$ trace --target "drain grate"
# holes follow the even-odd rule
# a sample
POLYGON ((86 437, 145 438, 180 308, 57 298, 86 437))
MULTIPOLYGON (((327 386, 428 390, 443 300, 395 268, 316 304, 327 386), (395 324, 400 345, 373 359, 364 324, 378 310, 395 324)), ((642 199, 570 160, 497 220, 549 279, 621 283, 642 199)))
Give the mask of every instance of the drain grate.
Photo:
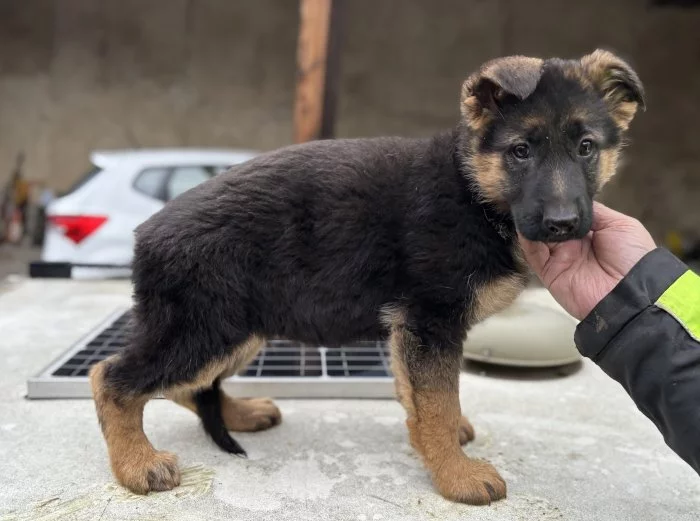
MULTIPOLYGON (((289 340, 275 339, 268 341, 255 358, 240 374, 231 377, 222 382, 224 389, 233 395, 242 397, 267 396, 282 398, 394 398, 393 376, 390 369, 389 350, 386 341, 360 341, 336 348, 308 345, 289 340)), ((28 380, 28 398, 38 399, 59 398, 92 398, 87 374, 93 365, 123 349, 126 344, 127 329, 131 311, 122 309, 112 314, 89 334, 75 344, 58 359, 37 375, 28 380)))

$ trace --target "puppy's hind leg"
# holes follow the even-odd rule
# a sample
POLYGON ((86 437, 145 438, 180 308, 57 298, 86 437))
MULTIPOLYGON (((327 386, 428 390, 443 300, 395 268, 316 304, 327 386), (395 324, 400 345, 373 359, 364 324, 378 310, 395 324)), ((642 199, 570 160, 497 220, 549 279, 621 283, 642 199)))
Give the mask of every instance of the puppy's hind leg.
POLYGON ((168 452, 158 451, 153 447, 143 431, 143 412, 145 405, 154 393, 130 392, 116 383, 124 366, 121 358, 114 358, 99 363, 92 368, 90 377, 98 419, 107 445, 112 471, 118 482, 136 494, 145 494, 151 491, 160 491, 169 490, 179 485, 180 477, 176 456, 168 452))
POLYGON ((98 416, 107 445, 113 473, 119 482, 133 492, 143 494, 153 490, 169 490, 179 484, 180 476, 175 456, 169 453, 156 451, 143 432, 143 412, 146 402, 160 392, 166 396, 202 392, 194 410, 201 409, 208 427, 231 452, 242 454, 243 450, 226 432, 220 405, 216 402, 217 394, 207 392, 220 375, 224 373, 241 354, 240 349, 231 349, 232 345, 241 346, 250 335, 226 330, 216 324, 209 324, 204 328, 202 318, 190 312, 159 313, 156 305, 147 310, 137 306, 134 311, 135 328, 128 346, 118 357, 107 360, 95 366, 91 372, 92 387, 98 416), (202 338, 210 340, 202 345, 202 338))
POLYGON ((229 433, 223 418, 222 409, 222 400, 223 394, 220 388, 220 380, 217 378, 211 387, 192 393, 192 400, 194 404, 195 411, 201 419, 204 429, 218 446, 226 452, 245 458, 247 455, 245 451, 229 433))
POLYGON ((247 341, 233 348, 226 371, 216 378, 210 387, 195 390, 178 388, 166 392, 166 397, 197 414, 201 418, 204 429, 218 446, 225 451, 243 457, 247 455, 237 442, 229 435, 228 431, 249 432, 264 430, 279 424, 281 420, 281 413, 272 401, 266 398, 238 399, 228 396, 221 388, 221 380, 245 368, 256 355, 264 343, 262 338, 252 335, 247 341))
POLYGON ((281 422, 281 412, 271 400, 265 398, 245 399, 238 399, 228 396, 220 387, 220 379, 216 379, 210 387, 194 392, 171 394, 167 397, 196 413, 201 419, 203 428, 216 444, 224 451, 242 457, 246 457, 246 452, 230 435, 228 431, 243 432, 253 432, 271 428, 281 422))

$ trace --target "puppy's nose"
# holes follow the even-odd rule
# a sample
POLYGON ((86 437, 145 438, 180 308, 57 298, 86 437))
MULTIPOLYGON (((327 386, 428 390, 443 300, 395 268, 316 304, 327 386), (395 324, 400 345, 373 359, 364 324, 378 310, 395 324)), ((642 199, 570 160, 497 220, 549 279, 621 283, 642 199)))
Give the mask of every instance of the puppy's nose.
POLYGON ((555 210, 545 213, 543 220, 544 228, 553 235, 566 235, 571 233, 578 228, 580 220, 578 213, 574 208, 560 208, 555 210))

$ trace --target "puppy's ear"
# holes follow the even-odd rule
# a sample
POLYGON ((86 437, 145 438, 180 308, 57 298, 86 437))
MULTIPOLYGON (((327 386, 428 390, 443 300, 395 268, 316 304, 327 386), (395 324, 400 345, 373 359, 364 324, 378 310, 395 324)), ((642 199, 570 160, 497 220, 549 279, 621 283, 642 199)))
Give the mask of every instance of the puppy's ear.
POLYGON ((509 56, 488 61, 477 72, 473 74, 463 83, 461 95, 461 112, 468 126, 474 130, 481 130, 494 115, 498 114, 499 106, 510 101, 525 100, 535 89, 541 76, 543 61, 539 59, 522 56, 509 56))
POLYGON ((616 123, 621 129, 626 130, 634 117, 638 107, 646 109, 645 95, 643 86, 637 74, 630 65, 609 51, 599 49, 583 57, 580 61, 586 78, 590 81, 606 102, 616 123))

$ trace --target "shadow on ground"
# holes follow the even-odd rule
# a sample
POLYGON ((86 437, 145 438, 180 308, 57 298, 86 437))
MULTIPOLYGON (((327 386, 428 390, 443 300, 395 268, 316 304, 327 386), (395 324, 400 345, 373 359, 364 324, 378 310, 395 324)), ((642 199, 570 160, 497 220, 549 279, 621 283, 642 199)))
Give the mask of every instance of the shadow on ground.
POLYGON ((531 381, 561 379, 575 374, 582 369, 582 362, 578 361, 567 365, 551 367, 517 367, 497 365, 465 360, 462 368, 464 372, 479 376, 507 380, 527 380, 531 381))

